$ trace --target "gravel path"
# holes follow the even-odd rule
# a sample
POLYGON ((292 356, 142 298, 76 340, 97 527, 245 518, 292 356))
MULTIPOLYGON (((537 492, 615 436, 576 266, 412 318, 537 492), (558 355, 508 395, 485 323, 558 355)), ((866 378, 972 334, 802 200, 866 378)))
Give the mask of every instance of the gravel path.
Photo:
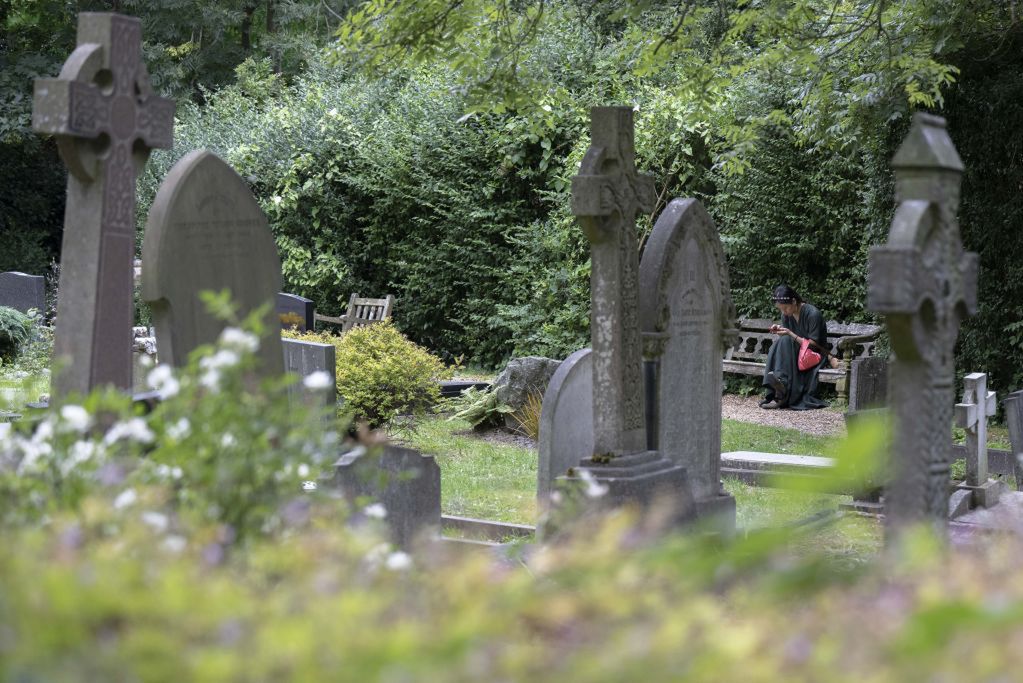
POLYGON ((761 409, 758 404, 761 399, 760 395, 741 396, 734 394, 723 394, 722 399, 722 417, 739 421, 795 429, 812 435, 845 435, 844 415, 840 411, 828 408, 804 411, 769 409, 761 409))

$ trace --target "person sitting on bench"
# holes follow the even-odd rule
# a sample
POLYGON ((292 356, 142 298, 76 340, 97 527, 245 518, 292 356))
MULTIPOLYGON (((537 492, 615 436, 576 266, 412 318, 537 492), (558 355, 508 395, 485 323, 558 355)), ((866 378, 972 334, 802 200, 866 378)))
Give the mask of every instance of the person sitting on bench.
POLYGON ((803 301, 795 289, 783 284, 775 288, 771 300, 782 315, 782 323, 773 325, 769 330, 779 336, 768 352, 763 385, 766 389, 766 397, 759 403, 762 408, 787 408, 795 410, 806 410, 826 407, 826 403, 815 396, 819 369, 837 366, 837 359, 830 357, 825 320, 818 308, 803 301), (804 369, 800 370, 800 355, 809 353, 803 364, 804 369), (819 359, 810 364, 813 352, 819 355, 819 359))

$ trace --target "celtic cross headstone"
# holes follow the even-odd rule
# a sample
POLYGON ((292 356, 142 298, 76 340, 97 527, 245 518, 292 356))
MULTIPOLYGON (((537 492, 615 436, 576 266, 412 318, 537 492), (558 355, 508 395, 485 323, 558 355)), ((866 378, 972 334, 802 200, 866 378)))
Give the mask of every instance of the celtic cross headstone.
POLYGON ((151 148, 171 148, 174 102, 153 94, 141 56, 141 24, 138 19, 110 13, 84 13, 78 16, 77 47, 64 65, 58 78, 35 81, 33 130, 55 135, 60 153, 69 170, 54 350, 56 373, 53 390, 55 401, 71 392, 84 392, 101 385, 132 388, 131 330, 133 322, 133 260, 135 249, 136 177, 146 163, 151 148))
POLYGON ((591 326, 593 378, 594 452, 603 455, 617 455, 644 450, 646 446, 641 345, 637 311, 638 303, 638 246, 635 221, 638 212, 652 210, 655 200, 653 178, 637 173, 635 165, 633 110, 629 107, 594 107, 591 112, 591 144, 572 183, 572 212, 578 219, 591 245, 591 326))
POLYGON ((886 522, 893 531, 911 522, 928 522, 943 531, 947 520, 950 475, 951 445, 948 434, 955 399, 953 391, 953 350, 963 318, 976 313, 978 255, 963 250, 956 214, 958 208, 963 165, 948 134, 944 119, 918 112, 906 139, 891 162, 895 170, 897 206, 886 245, 872 247, 869 258, 868 309, 883 314, 896 358, 891 365, 889 386, 894 423, 891 484, 886 495, 886 522))

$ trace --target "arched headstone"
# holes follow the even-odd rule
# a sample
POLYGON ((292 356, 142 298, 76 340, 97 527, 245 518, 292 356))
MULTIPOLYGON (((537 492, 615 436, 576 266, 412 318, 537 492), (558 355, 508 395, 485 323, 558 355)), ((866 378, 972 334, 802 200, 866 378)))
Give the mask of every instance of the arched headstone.
POLYGON ((274 307, 281 284, 281 268, 275 242, 263 213, 244 181, 231 167, 207 150, 196 150, 179 160, 165 178, 150 210, 142 252, 142 297, 151 305, 161 361, 177 366, 185 365, 189 353, 199 345, 215 342, 226 324, 209 313, 199 297, 199 292, 228 290, 242 318, 260 306, 266 306, 265 333, 260 343, 261 372, 268 374, 283 373, 283 353, 280 340, 280 324, 274 307))
POLYGON ((544 395, 540 419, 538 444, 539 456, 537 488, 538 501, 541 507, 546 506, 556 478, 565 475, 568 469, 577 466, 583 459, 592 455, 594 443, 593 416, 593 374, 591 350, 587 348, 575 352, 563 361, 553 375, 544 395))

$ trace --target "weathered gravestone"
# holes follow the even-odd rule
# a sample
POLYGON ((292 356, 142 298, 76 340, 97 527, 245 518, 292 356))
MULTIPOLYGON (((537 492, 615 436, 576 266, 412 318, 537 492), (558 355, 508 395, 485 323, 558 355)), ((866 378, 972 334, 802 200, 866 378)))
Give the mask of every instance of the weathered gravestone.
POLYGON ((918 112, 907 137, 891 162, 895 170, 897 206, 887 244, 871 248, 869 259, 868 309, 883 314, 896 356, 890 367, 889 393, 894 423, 891 484, 886 493, 886 521, 891 532, 913 522, 928 522, 943 533, 947 524, 951 453, 949 426, 952 422, 953 390, 953 351, 962 318, 976 313, 978 255, 963 250, 956 217, 963 165, 946 130, 944 119, 918 112))
POLYGON ((215 343, 227 323, 210 314, 199 296, 200 292, 227 290, 242 319, 261 306, 264 310, 264 332, 258 352, 261 374, 282 374, 283 362, 279 322, 273 306, 281 284, 281 266, 275 243, 263 213, 248 187, 233 169, 211 152, 199 150, 190 153, 176 163, 161 185, 150 210, 142 250, 142 297, 151 306, 161 362, 181 367, 187 363, 188 354, 199 345, 215 343))
POLYGON ((988 475, 987 418, 994 415, 997 405, 995 392, 987 391, 987 375, 983 373, 972 373, 964 376, 964 390, 962 402, 955 405, 956 426, 965 429, 967 475, 965 483, 959 487, 971 493, 973 506, 990 507, 996 504, 1006 487, 999 481, 990 479, 988 475))
POLYGON ((35 84, 33 130, 55 135, 62 158, 69 169, 54 351, 55 373, 52 396, 57 401, 70 392, 85 392, 105 383, 129 390, 132 384, 131 328, 134 316, 132 266, 135 249, 135 182, 152 148, 171 148, 174 102, 154 95, 141 56, 141 22, 137 19, 115 14, 85 13, 79 15, 77 46, 56 79, 38 79, 35 84))
POLYGON ((639 315, 648 372, 648 445, 679 466, 685 467, 699 517, 713 517, 726 528, 735 529, 735 499, 724 490, 720 477, 722 366, 723 352, 734 344, 737 333, 735 308, 731 296, 727 266, 716 226, 699 201, 692 199, 674 199, 663 211, 650 234, 640 267, 639 315))
POLYGON ((411 449, 386 445, 378 454, 367 454, 361 448, 342 456, 335 464, 333 483, 352 505, 361 505, 373 500, 381 503, 386 511, 386 519, 395 545, 409 548, 418 539, 439 536, 441 519, 441 493, 440 470, 433 457, 411 449))
POLYGON ((1011 445, 1010 449, 1014 458, 1014 474, 1018 487, 1023 480, 1023 391, 1017 391, 1011 393, 1003 402, 1011 445))
POLYGON ((560 364, 551 378, 543 399, 539 426, 537 495, 540 508, 548 506, 553 483, 557 477, 565 475, 569 468, 574 467, 593 454, 593 375, 590 349, 583 349, 573 353, 560 364))
POLYGON ((536 356, 528 356, 509 360, 507 365, 494 381, 491 386, 499 403, 512 409, 514 412, 504 414, 505 428, 512 430, 522 429, 521 412, 527 405, 531 396, 538 395, 542 396, 560 364, 557 360, 536 356))
POLYGON ((850 382, 848 413, 882 407, 886 404, 888 393, 888 363, 887 359, 876 357, 865 357, 852 360, 850 371, 850 382))
POLYGON ((646 448, 641 342, 638 320, 638 259, 635 220, 638 211, 651 211, 655 200, 652 178, 638 174, 635 168, 633 113, 632 107, 596 107, 591 110, 591 142, 572 185, 572 207, 591 246, 591 333, 593 453, 579 463, 578 469, 588 471, 607 491, 604 505, 631 503, 645 505, 657 498, 673 501, 677 520, 683 520, 695 514, 684 468, 646 448))
POLYGON ((329 379, 328 386, 311 390, 300 381, 291 388, 292 396, 299 397, 306 401, 308 405, 330 408, 336 406, 336 348, 332 345, 287 338, 282 338, 285 371, 296 374, 302 380, 320 372, 325 373, 329 379))
POLYGON ((10 307, 26 313, 30 310, 35 309, 44 314, 46 309, 45 294, 45 279, 41 276, 34 276, 15 271, 0 273, 0 306, 10 307))
POLYGON ((282 292, 277 294, 276 303, 276 312, 280 320, 281 329, 289 329, 294 328, 301 332, 314 330, 315 314, 315 305, 313 301, 297 295, 282 292))

